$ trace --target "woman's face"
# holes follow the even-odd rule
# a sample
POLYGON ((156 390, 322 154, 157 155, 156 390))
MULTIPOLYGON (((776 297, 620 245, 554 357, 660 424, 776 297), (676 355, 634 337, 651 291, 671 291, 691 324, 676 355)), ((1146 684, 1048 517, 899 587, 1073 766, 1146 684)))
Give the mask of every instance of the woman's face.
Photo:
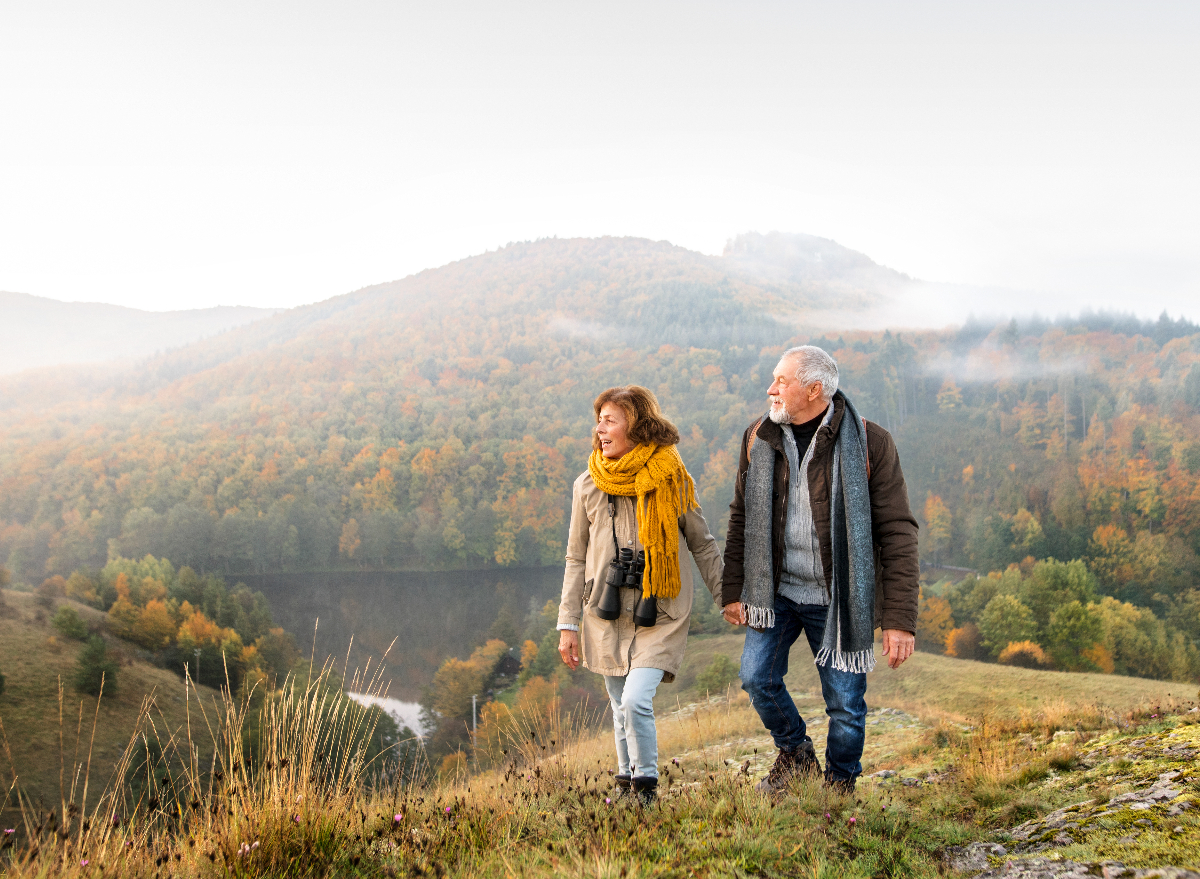
POLYGON ((634 444, 627 438, 628 421, 625 411, 617 404, 610 402, 604 404, 600 411, 596 432, 600 442, 601 453, 605 458, 618 459, 634 448, 634 444))

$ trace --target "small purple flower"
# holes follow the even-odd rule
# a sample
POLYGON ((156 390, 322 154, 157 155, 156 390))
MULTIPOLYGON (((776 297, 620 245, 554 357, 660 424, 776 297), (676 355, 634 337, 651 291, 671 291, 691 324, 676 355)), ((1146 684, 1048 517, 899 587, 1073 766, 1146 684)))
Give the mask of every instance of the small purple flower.
POLYGON ((447 814, 451 813, 452 809, 452 808, 448 806, 448 807, 445 808, 445 811, 447 814))
POLYGON ((851 826, 855 825, 857 822, 857 818, 855 817, 851 817, 848 822, 851 826))
POLYGON ((88 859, 84 859, 82 860, 81 861, 81 866, 85 867, 89 865, 89 861, 88 859))
POLYGON ((9 829, 5 829, 4 832, 6 835, 15 833, 15 828, 11 828, 9 829))
POLYGON ((293 823, 298 824, 300 823, 300 815, 296 814, 292 816, 293 823))
POLYGON ((605 803, 607 804, 611 804, 611 799, 606 797, 605 799, 605 803))
POLYGON ((403 819, 402 813, 396 813, 394 816, 394 823, 400 823, 403 819))

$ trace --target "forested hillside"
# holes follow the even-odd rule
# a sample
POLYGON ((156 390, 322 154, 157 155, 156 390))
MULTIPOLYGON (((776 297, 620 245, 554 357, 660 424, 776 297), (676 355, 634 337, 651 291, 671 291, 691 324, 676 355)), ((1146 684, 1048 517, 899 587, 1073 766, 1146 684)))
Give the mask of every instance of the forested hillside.
POLYGON ((590 400, 604 386, 635 381, 653 388, 684 433, 680 451, 697 478, 705 510, 720 536, 742 429, 763 408, 770 371, 784 345, 812 341, 828 346, 842 364, 843 386, 867 415, 893 430, 899 443, 927 561, 991 571, 1031 558, 1085 559, 1105 594, 1161 609, 1194 587, 1200 536, 1200 328, 1181 320, 1150 323, 1100 316, 942 331, 818 336, 804 328, 806 309, 829 306, 835 288, 779 277, 757 282, 746 266, 639 239, 599 239, 522 244, 271 318, 159 358, 116 378, 15 376, 0 383, 0 559, 24 583, 149 553, 204 572, 431 568, 555 564, 562 558, 569 485, 589 450, 590 400))

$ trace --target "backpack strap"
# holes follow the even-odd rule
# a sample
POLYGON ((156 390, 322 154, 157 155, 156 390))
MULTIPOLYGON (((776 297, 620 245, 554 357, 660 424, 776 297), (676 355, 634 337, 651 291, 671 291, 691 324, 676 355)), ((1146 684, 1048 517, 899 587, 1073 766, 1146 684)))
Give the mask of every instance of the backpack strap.
POLYGON ((762 421, 762 415, 755 422, 751 430, 747 450, 747 455, 749 455, 757 438, 757 431, 762 421))
POLYGON ((869 444, 867 440, 867 421, 864 417, 860 417, 863 425, 865 454, 866 458, 866 475, 869 482, 871 474, 871 468, 869 448, 869 444))

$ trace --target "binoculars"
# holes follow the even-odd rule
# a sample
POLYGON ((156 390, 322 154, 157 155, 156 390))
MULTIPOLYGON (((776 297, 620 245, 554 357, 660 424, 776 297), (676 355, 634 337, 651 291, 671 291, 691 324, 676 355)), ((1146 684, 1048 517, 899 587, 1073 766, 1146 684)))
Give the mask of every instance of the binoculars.
MULTIPOLYGON (((596 608, 596 615, 603 620, 615 620, 620 616, 622 604, 620 588, 636 588, 641 592, 645 567, 645 551, 639 551, 635 560, 632 549, 622 548, 610 563, 603 591, 596 608)), ((657 607, 655 595, 641 597, 635 607, 633 619, 636 626, 645 627, 654 627, 657 617, 657 607)))

